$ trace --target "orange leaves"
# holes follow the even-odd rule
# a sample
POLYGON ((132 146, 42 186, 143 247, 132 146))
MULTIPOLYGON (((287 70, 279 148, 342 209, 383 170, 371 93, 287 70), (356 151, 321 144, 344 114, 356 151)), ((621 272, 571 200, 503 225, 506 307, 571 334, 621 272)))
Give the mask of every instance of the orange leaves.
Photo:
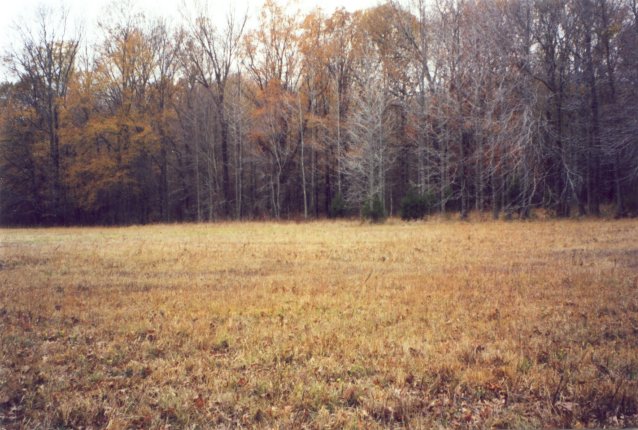
POLYGON ((290 90, 296 87, 299 76, 299 64, 297 26, 295 15, 288 15, 284 9, 272 0, 266 0, 261 10, 258 29, 247 34, 244 39, 244 52, 248 69, 262 91, 271 81, 278 81, 284 89, 290 90))
POLYGON ((78 207, 90 213, 114 206, 113 199, 120 199, 124 192, 133 197, 139 195, 153 178, 158 167, 151 162, 160 153, 160 136, 158 124, 164 125, 174 117, 160 108, 158 91, 167 90, 152 79, 157 64, 151 35, 137 23, 129 23, 124 26, 117 25, 107 29, 110 38, 105 41, 95 63, 74 74, 70 83, 66 106, 61 112, 61 137, 68 151, 67 168, 63 180, 78 207))
POLYGON ((377 51, 387 73, 396 80, 405 79, 405 74, 408 64, 412 59, 409 50, 407 40, 398 27, 400 25, 397 21, 397 14, 401 12, 401 20, 410 22, 415 18, 409 14, 397 10, 389 3, 367 10, 361 17, 359 25, 359 32, 362 42, 366 44, 372 42, 375 46, 377 51))
POLYGON ((250 134, 253 140, 258 142, 262 142, 269 146, 281 144, 285 144, 287 139, 288 133, 298 128, 297 120, 295 122, 295 115, 297 109, 293 94, 285 90, 277 80, 270 80, 263 90, 257 90, 255 106, 251 113, 253 120, 253 127, 250 134))

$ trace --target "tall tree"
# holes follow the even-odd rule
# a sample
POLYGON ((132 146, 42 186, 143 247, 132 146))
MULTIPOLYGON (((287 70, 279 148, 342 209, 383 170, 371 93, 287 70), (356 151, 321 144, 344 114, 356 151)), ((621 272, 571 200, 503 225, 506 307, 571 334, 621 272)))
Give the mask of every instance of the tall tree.
POLYGON ((47 185, 49 189, 47 197, 47 211, 45 215, 49 222, 60 223, 64 221, 65 201, 61 167, 60 117, 70 80, 74 71, 79 42, 79 36, 69 36, 68 14, 64 9, 56 12, 41 7, 38 12, 37 24, 35 28, 23 25, 21 32, 21 41, 18 49, 10 54, 9 60, 10 68, 30 94, 29 102, 36 115, 34 124, 48 141, 49 167, 47 185))
POLYGON ((204 12, 200 12, 198 16, 190 23, 190 33, 195 49, 191 51, 190 61, 196 73, 196 78, 210 93, 215 106, 221 152, 222 187, 224 200, 223 205, 224 215, 229 217, 232 206, 233 192, 229 171, 230 160, 229 137, 229 122, 226 103, 227 87, 231 69, 236 63, 241 40, 246 22, 247 14, 238 19, 234 12, 227 15, 225 28, 219 30, 204 12))
POLYGON ((254 131, 252 135, 259 153, 266 157, 270 195, 270 208, 273 216, 278 219, 282 214, 282 199, 285 194, 291 194, 287 183, 291 177, 300 146, 303 130, 299 130, 299 126, 303 127, 303 121, 299 124, 296 98, 294 94, 298 89, 300 78, 300 61, 298 49, 297 23, 295 17, 289 14, 272 0, 267 0, 260 13, 258 29, 247 34, 244 43, 245 65, 254 82, 252 89, 254 131))

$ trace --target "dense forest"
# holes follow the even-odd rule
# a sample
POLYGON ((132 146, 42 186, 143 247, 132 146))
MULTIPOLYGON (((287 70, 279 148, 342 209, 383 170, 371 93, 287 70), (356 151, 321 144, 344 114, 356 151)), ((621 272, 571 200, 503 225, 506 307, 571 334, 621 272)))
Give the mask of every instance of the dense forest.
POLYGON ((117 5, 99 25, 101 39, 89 44, 70 30, 64 13, 42 12, 3 58, 13 77, 0 85, 0 222, 5 225, 117 224, 244 219, 355 216, 374 201, 388 214, 398 214, 406 196, 419 197, 431 212, 458 212, 463 219, 471 210, 490 211, 494 217, 529 217, 539 207, 559 217, 576 214, 599 215, 603 208, 620 217, 638 212, 638 0, 416 0, 410 4, 391 2, 353 13, 338 9, 329 15, 318 9, 302 17, 271 0, 266 0, 252 29, 242 15, 228 15, 222 27, 205 12, 190 11, 174 26, 117 5))

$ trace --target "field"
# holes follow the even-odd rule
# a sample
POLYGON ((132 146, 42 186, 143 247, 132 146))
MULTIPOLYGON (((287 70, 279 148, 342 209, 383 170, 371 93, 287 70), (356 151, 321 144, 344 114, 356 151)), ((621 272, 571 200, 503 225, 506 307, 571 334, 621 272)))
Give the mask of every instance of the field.
POLYGON ((407 224, 394 220, 382 225, 361 224, 357 221, 296 223, 232 223, 114 228, 0 229, 0 428, 390 428, 565 428, 638 426, 638 220, 607 221, 463 222, 437 220, 407 224))

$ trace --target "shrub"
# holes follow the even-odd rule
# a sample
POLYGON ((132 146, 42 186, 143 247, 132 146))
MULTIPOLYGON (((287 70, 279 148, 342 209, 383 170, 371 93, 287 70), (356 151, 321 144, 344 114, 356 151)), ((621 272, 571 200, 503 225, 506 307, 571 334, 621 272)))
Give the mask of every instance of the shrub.
POLYGON ((630 192, 623 195, 624 201, 624 205, 625 213, 620 215, 638 216, 638 180, 634 180, 633 183, 629 183, 630 192))
POLYGON ((431 194, 419 194, 415 188, 411 187, 402 199, 400 203, 400 212, 402 220, 413 220, 422 219, 425 215, 429 213, 433 203, 433 199, 431 194))
POLYGON ((362 209, 362 214, 364 218, 369 220, 375 223, 380 223, 384 222, 387 216, 383 207, 383 203, 378 195, 375 195, 372 199, 368 200, 364 205, 362 209))
POLYGON ((347 212, 347 208, 346 203, 341 194, 338 194, 332 199, 329 211, 329 218, 341 218, 346 216, 347 212))

